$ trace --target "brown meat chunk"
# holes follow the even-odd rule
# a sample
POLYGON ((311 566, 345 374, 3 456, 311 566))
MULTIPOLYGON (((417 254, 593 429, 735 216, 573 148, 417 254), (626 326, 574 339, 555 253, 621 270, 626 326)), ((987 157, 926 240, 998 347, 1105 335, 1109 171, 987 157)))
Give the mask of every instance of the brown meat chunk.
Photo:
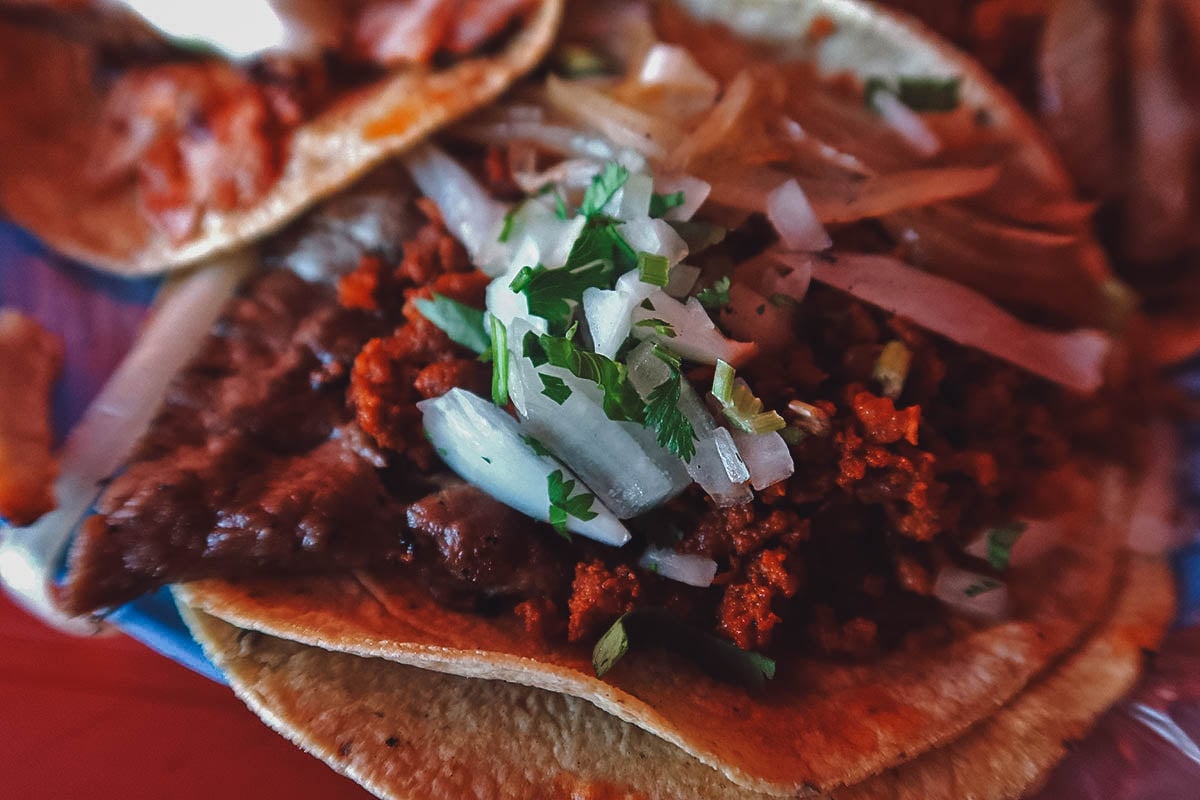
POLYGON ((456 484, 410 505, 406 517, 415 543, 418 564, 425 580, 438 597, 445 602, 473 604, 477 599, 498 597, 528 599, 553 597, 564 593, 569 577, 569 568, 556 545, 557 538, 548 530, 468 484, 456 484))
POLYGON ((52 388, 61 370, 64 355, 62 342, 31 319, 9 309, 0 309, 0 455, 0 516, 17 525, 26 525, 54 507, 53 482, 57 474, 57 464, 51 453, 52 433, 50 417, 52 388))
POLYGON ((768 647, 771 643, 774 630, 781 620, 773 608, 776 601, 793 597, 800 587, 801 580, 788 565, 789 553, 785 548, 760 551, 750 562, 742 579, 726 587, 718 613, 718 631, 742 649, 756 650, 768 647))

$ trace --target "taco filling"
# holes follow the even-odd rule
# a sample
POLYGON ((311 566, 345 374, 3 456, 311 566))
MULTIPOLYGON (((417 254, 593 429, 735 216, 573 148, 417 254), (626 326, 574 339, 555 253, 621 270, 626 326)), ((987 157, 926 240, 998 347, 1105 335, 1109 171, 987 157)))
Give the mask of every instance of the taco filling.
MULTIPOLYGON (((373 582, 414 581, 444 606, 519 619, 530 637, 596 648, 596 670, 608 670, 638 629, 674 626, 750 653, 798 652, 857 657, 931 641, 1008 613, 1004 573, 1024 529, 1075 505, 1073 466, 1084 456, 1134 452, 1124 410, 1112 397, 1097 398, 1108 339, 1095 331, 1053 330, 1033 323, 1087 317, 1088 309, 1014 285, 1004 287, 1021 319, 965 286, 900 261, 933 241, 931 270, 972 269, 944 259, 955 247, 1018 246, 1047 260, 1084 247, 1067 222, 1054 234, 1035 220, 1067 210, 1049 188, 1013 195, 1006 149, 949 78, 821 76, 808 64, 749 58, 737 73, 719 62, 735 41, 711 26, 679 33, 683 20, 668 13, 656 30, 642 14, 610 21, 610 37, 560 49, 556 73, 489 112, 406 158, 414 182, 394 181, 403 241, 369 241, 352 271, 312 281, 304 237, 268 258, 279 265, 251 279, 166 397, 164 408, 124 472, 114 478, 77 542, 62 603, 75 614, 113 607, 162 584, 206 578, 365 570, 373 582), (671 32, 710 43, 694 50, 662 39, 671 32), (872 136, 866 146, 838 128, 872 136)), ((1080 280, 1069 268, 1041 274, 1042 285, 1080 280)), ((986 263, 972 278, 995 285, 986 263)))
POLYGON ((185 14, 174 14, 151 3, 136 4, 151 22, 165 27, 166 39, 153 47, 97 47, 95 69, 105 94, 101 123, 89 166, 89 181, 100 186, 136 181, 140 210, 150 223, 177 244, 196 234, 204 210, 230 211, 254 205, 277 182, 287 161, 290 133, 351 92, 381 79, 390 69, 441 67, 492 48, 537 8, 536 0, 466 3, 455 0, 409 3, 375 1, 286 10, 247 8, 243 28, 212 41, 198 38, 204 26, 195 20, 196 31, 182 26, 185 14), (257 29, 263 42, 247 42, 257 29), (239 46, 228 59, 225 48, 239 46))

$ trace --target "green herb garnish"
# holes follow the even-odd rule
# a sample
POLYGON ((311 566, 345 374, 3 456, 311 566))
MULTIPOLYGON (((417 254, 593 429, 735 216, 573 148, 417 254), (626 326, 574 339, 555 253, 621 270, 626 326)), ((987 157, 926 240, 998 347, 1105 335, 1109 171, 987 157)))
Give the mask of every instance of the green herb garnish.
POLYGON ((484 312, 439 294, 434 294, 432 300, 416 299, 415 304, 419 312, 429 321, 447 334, 451 340, 477 353, 486 352, 490 342, 484 323, 484 312))
POLYGON ((662 319, 656 318, 648 318, 635 323, 633 327, 644 328, 650 328, 657 334, 666 338, 675 338, 677 334, 673 326, 662 319))
POLYGON ((712 393, 722 407, 723 413, 735 427, 744 432, 759 435, 782 430, 787 427, 786 421, 775 411, 765 411, 762 401, 754 395, 745 383, 736 380, 736 374, 732 366, 718 358, 716 364, 712 393))
MULTIPOLYGON (((580 302, 584 291, 589 288, 611 288, 614 280, 614 266, 610 259, 599 258, 572 266, 571 260, 561 269, 548 269, 543 266, 523 267, 509 284, 512 291, 525 294, 530 313, 546 319, 554 330, 563 330, 568 326, 574 311, 572 304, 580 302)), ((575 247, 580 247, 577 240, 575 247)))
POLYGON ((538 374, 543 386, 542 394, 548 397, 561 406, 571 396, 572 391, 561 378, 552 375, 538 374))
POLYGON ((523 434, 520 438, 529 446, 534 453, 540 456, 553 456, 553 453, 539 440, 531 435, 523 434))
POLYGON ((894 400, 900 397, 907 379, 912 359, 912 352, 900 340, 892 340, 885 345, 873 369, 872 378, 880 386, 883 395, 894 400))
POLYGON ((622 188, 629 179, 629 171, 624 167, 614 162, 607 163, 601 173, 595 176, 585 192, 579 212, 590 218, 601 213, 602 209, 611 201, 616 192, 622 188))
MULTIPOLYGON (((696 452, 695 442, 698 438, 692 425, 679 407, 682 388, 681 374, 678 366, 672 366, 668 363, 671 368, 667 379, 653 389, 647 398, 645 414, 645 426, 656 432, 657 443, 689 464, 696 452)), ((659 348, 655 347, 656 356, 659 348)))
POLYGON ((708 287, 697 293, 696 297, 703 307, 710 310, 715 310, 730 305, 730 290, 731 280, 729 276, 723 276, 708 287))
POLYGON ((956 110, 960 103, 961 79, 957 77, 945 78, 929 76, 902 76, 894 81, 877 76, 866 79, 864 90, 864 98, 868 107, 875 109, 875 97, 878 92, 885 91, 896 96, 907 107, 918 112, 943 112, 956 110))
POLYGON ((549 500, 549 521, 558 533, 569 539, 566 527, 568 517, 574 517, 583 521, 594 519, 599 514, 591 509, 596 497, 592 494, 583 492, 572 497, 576 484, 574 480, 564 481, 563 470, 556 470, 548 476, 547 485, 549 500))
POLYGON ((547 364, 569 370, 574 376, 597 383, 603 392, 603 408, 609 419, 642 423, 645 413, 644 405, 628 380, 626 366, 603 355, 582 349, 567 337, 557 337, 529 332, 522 343, 524 354, 538 367, 547 364))
POLYGON ((970 599, 997 589, 1003 586, 1002 582, 989 578, 984 578, 979 581, 968 585, 963 591, 964 595, 970 599))
POLYGON ((653 193, 651 196, 649 213, 652 218, 661 218, 669 211, 674 208, 681 206, 685 203, 685 193, 682 191, 678 191, 668 194, 663 194, 653 193))
POLYGON ((503 221, 503 225, 498 238, 499 243, 507 243, 510 239, 516 215, 522 206, 518 205, 509 210, 505 215, 503 221))
POLYGON ((1001 571, 1005 570, 1010 564, 1012 549, 1028 527, 1026 522, 1014 522, 1007 525, 998 527, 988 531, 986 535, 987 549, 987 560, 994 569, 1001 571))

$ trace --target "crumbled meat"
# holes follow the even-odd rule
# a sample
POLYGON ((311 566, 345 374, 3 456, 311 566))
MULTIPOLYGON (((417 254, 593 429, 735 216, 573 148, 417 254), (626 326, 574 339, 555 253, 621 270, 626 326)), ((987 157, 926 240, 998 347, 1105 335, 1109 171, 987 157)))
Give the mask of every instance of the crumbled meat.
POLYGON ((749 563, 742 579, 726 587, 719 608, 718 631, 743 649, 752 650, 764 649, 771 644, 773 632, 781 620, 774 610, 776 603, 794 596, 802 583, 797 570, 787 564, 790 554, 785 548, 760 551, 749 563))
POLYGON ((877 625, 874 621, 860 617, 856 617, 840 623, 836 618, 833 609, 826 605, 818 605, 814 611, 814 620, 809 627, 810 635, 818 652, 831 656, 847 656, 861 658, 874 654, 877 650, 877 625))
POLYGON ((852 405, 867 440, 877 444, 891 444, 903 439, 914 445, 918 445, 918 429, 920 421, 920 406, 912 406, 902 411, 895 409, 892 398, 876 396, 868 392, 858 392, 853 396, 852 405))
POLYGON ((637 607, 642 593, 642 587, 638 575, 626 565, 620 565, 611 570, 599 560, 577 563, 569 606, 569 618, 568 637, 570 641, 593 640, 619 617, 637 607))

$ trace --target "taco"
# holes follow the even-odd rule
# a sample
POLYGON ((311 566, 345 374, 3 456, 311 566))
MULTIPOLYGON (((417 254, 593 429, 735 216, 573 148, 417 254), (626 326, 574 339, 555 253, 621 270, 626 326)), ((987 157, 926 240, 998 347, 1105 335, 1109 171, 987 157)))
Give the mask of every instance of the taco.
MULTIPOLYGON (((0 21, 0 93, 7 109, 0 123, 0 209, 60 251, 95 266, 131 276, 180 267, 257 239, 444 125, 488 103, 540 60, 554 37, 562 12, 562 0, 457 3, 446 2, 329 4, 323 13, 306 16, 296 50, 279 52, 283 42, 265 41, 253 61, 236 61, 197 47, 185 30, 173 30, 175 46, 105 48, 36 27, 0 21)), ((135 40, 145 44, 144 21, 135 40)))
POLYGON ((169 582, 187 606, 251 630, 317 647, 571 695, 654 734, 746 790, 785 796, 850 786, 946 745, 1006 707, 1089 638, 1130 576, 1127 556, 1129 475, 1118 463, 1138 452, 1138 413, 1109 335, 1073 326, 1114 320, 1121 301, 1057 163, 1016 107, 970 64, 917 29, 853 3, 593 4, 569 16, 552 73, 404 157, 414 185, 393 186, 420 215, 395 254, 365 252, 354 271, 314 283, 281 268, 254 275, 168 393, 161 414, 79 532, 61 602, 75 614, 107 608, 169 582))
MULTIPOLYGON (((468 679, 294 643, 235 627, 184 605, 182 610, 192 632, 229 679, 236 693, 275 730, 382 798, 410 798, 462 796, 501 798, 600 796, 750 800, 768 797, 733 784, 673 746, 574 697, 492 680, 468 679)), ((959 739, 837 794, 838 800, 882 798, 1004 798, 1017 796, 1042 779, 1070 741, 1082 737, 1101 710, 1129 690, 1140 669, 1143 653, 1156 647, 1171 610, 1170 580, 1162 565, 1143 558, 1136 562, 1111 614, 1077 652, 1043 675, 1010 704, 959 739)))

